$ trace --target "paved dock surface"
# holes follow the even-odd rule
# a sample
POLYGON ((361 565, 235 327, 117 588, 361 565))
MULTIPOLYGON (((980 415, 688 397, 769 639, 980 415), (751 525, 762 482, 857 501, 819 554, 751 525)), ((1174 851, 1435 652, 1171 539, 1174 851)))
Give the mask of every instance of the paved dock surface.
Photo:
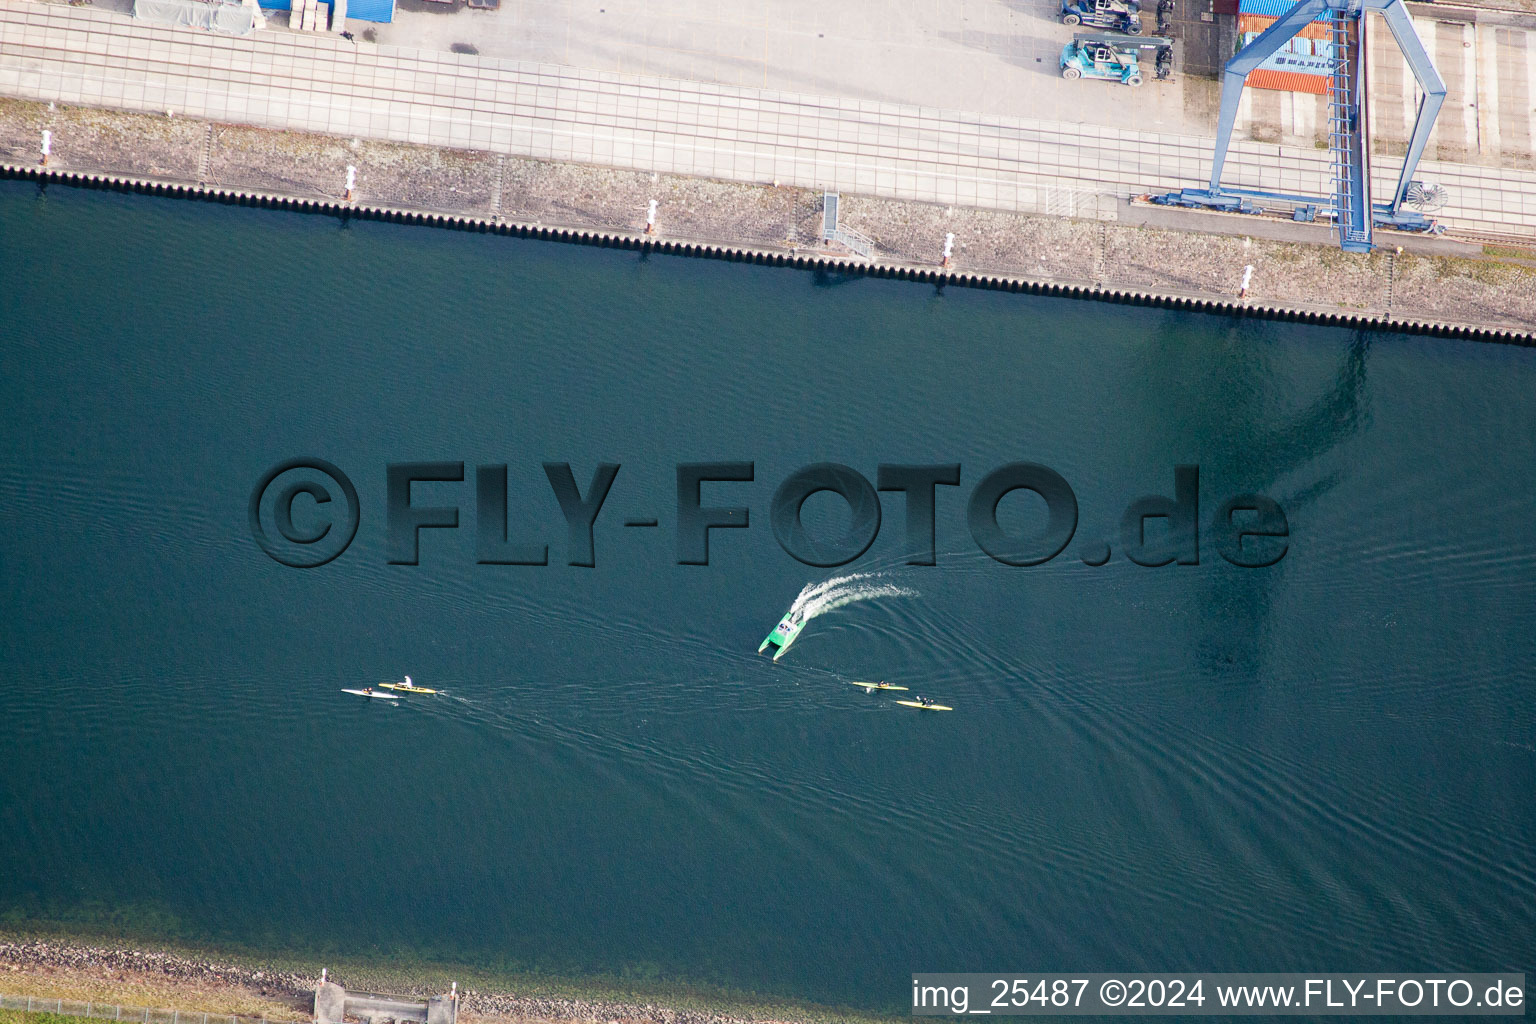
MULTIPOLYGON (((764 89, 345 40, 329 35, 269 31, 244 39, 142 23, 108 11, 23 0, 0 0, 0 95, 184 115, 206 119, 750 182, 767 182, 945 204, 1107 218, 1118 208, 1111 196, 1200 185, 1208 172, 1211 139, 1203 135, 1116 127, 764 89)), ((1451 196, 1441 220, 1455 228, 1536 236, 1536 171, 1429 160, 1418 175, 1446 186, 1451 196)), ((1328 187, 1328 153, 1314 148, 1241 141, 1229 157, 1226 183, 1322 195, 1328 187)), ((1388 194, 1398 166, 1389 157, 1375 162, 1378 194, 1388 194)))
MULTIPOLYGON (((793 92, 877 100, 1016 117, 1056 116, 1111 127, 1202 135, 1214 130, 1217 83, 1182 72, 1216 73, 1236 42, 1230 17, 1219 34, 1211 0, 1179 0, 1174 17, 1179 75, 1137 90, 1060 79, 1057 56, 1076 30, 1060 23, 1060 0, 757 0, 749 4, 694 0, 510 0, 494 13, 421 0, 398 0, 395 23, 372 28, 379 43, 434 49, 470 48, 488 56, 793 92)), ((1416 29, 1449 87, 1443 128, 1431 139, 1430 158, 1530 167, 1529 132, 1536 115, 1529 97, 1536 94, 1536 18, 1451 5, 1414 3, 1416 29)), ((1307 145, 1327 134, 1326 106, 1321 96, 1252 90, 1240 114, 1239 127, 1267 140, 1307 145)), ((1401 92, 1412 98, 1411 77, 1378 15, 1371 17, 1382 97, 1398 98, 1397 110, 1373 109, 1377 134, 1389 142, 1403 137, 1401 92)), ((1148 33, 1155 24, 1155 0, 1143 4, 1148 33)))

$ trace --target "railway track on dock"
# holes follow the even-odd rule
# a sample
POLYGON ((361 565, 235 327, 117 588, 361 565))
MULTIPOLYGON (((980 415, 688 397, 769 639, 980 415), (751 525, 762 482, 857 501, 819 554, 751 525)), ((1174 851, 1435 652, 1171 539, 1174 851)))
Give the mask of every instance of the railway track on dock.
POLYGON ((1493 246, 1518 250, 1522 258, 1536 259, 1536 238, 1529 235, 1516 235, 1512 234, 1451 229, 1447 231, 1445 237, 1458 241, 1488 246, 1493 246))

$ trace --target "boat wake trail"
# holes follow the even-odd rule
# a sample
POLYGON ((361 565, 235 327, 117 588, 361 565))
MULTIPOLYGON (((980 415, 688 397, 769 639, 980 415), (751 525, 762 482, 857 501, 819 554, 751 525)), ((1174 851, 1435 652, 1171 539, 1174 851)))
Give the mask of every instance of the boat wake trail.
POLYGON ((860 573, 810 584, 803 588, 786 614, 786 618, 793 618, 806 623, 820 615, 852 603, 890 597, 916 597, 917 591, 888 582, 879 582, 885 573, 860 573))

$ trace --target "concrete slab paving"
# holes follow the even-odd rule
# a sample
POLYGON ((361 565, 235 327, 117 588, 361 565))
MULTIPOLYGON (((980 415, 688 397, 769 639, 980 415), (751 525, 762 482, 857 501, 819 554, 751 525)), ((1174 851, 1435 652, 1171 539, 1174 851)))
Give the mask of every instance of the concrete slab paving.
MULTIPOLYGON (((597 162, 628 169, 851 191, 944 204, 959 202, 1013 211, 1113 216, 1115 207, 1090 198, 1196 186, 1208 168, 1211 139, 1146 124, 1128 127, 771 90, 343 40, 334 36, 275 32, 239 39, 137 22, 112 12, 25 0, 0 0, 0 94, 74 104, 97 104, 144 112, 174 111, 218 121, 564 161, 597 162), (271 64, 267 75, 236 71, 235 62, 271 64)), ((1422 173, 1451 190, 1443 221, 1470 230, 1536 234, 1536 214, 1525 200, 1536 193, 1536 171, 1427 161, 1422 173)), ((1313 148, 1242 141, 1232 147, 1226 182, 1321 195, 1328 179, 1327 152, 1313 148)), ((1387 156, 1373 165, 1378 189, 1390 191, 1398 166, 1387 156)))
MULTIPOLYGON (((841 0, 833 6, 817 0, 776 0, 763 6, 700 5, 694 0, 521 0, 492 13, 417 0, 399 0, 394 24, 355 27, 384 43, 439 50, 471 46, 481 54, 801 93, 837 95, 996 114, 1078 113, 1094 123, 1137 129, 1162 126, 1179 133, 1207 134, 1213 132, 1218 88, 1212 80, 1186 75, 1136 91, 1059 79, 1056 57, 1075 31, 1059 23, 1059 0, 841 0)), ((1443 5, 1414 5, 1416 26, 1451 89, 1457 114, 1438 136, 1430 155, 1516 166, 1529 157, 1529 147, 1499 145, 1489 136, 1505 118, 1528 125, 1534 111, 1518 94, 1532 92, 1536 71, 1523 60, 1535 18, 1443 5), (1509 82, 1507 102, 1479 102, 1474 82, 1496 76, 1509 82), (1513 55, 1500 60, 1497 42, 1480 41, 1483 33, 1500 31, 1513 55)), ((1322 97, 1253 90, 1245 101, 1238 128, 1260 138, 1303 144, 1327 132, 1322 97)), ((1175 27, 1181 71, 1186 57, 1204 74, 1226 57, 1188 2, 1175 27)), ((1411 116, 1412 86, 1402 95, 1407 70, 1377 16, 1371 56, 1411 116)))

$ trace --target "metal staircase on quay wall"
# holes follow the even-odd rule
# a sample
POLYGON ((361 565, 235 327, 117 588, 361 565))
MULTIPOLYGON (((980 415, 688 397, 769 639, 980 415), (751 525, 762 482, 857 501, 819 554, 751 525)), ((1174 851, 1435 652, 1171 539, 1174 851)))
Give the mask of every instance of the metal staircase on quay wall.
POLYGON ((874 242, 865 235, 839 224, 840 194, 833 192, 824 192, 822 242, 835 242, 866 259, 873 259, 875 251, 874 242))
POLYGON ((1363 62, 1359 59, 1361 38, 1358 16, 1351 16, 1347 11, 1333 10, 1329 12, 1332 69, 1328 85, 1329 140, 1332 162, 1334 207, 1341 246, 1346 251, 1369 251, 1372 247, 1372 225, 1369 197, 1368 141, 1364 126, 1366 109, 1363 99, 1363 62))

